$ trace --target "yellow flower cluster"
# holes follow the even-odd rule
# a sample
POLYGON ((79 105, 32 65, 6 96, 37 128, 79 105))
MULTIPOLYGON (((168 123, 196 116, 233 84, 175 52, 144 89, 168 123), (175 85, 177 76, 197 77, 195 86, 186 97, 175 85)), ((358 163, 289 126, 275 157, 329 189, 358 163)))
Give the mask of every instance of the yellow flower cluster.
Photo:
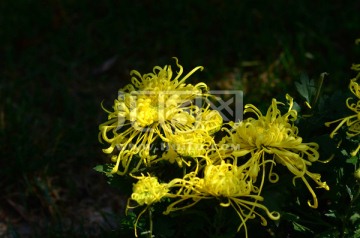
POLYGON ((170 197, 178 199, 169 205, 164 213, 165 214, 179 210, 186 209, 194 205, 203 199, 208 199, 215 198, 219 200, 219 205, 225 207, 231 206, 237 213, 241 221, 238 230, 243 227, 245 228, 246 236, 247 238, 247 233, 246 220, 255 218, 256 216, 260 218, 263 226, 267 226, 267 221, 261 214, 254 210, 256 208, 263 209, 271 220, 276 220, 280 218, 280 214, 277 212, 271 212, 263 205, 259 203, 264 200, 259 194, 259 190, 248 178, 248 171, 244 170, 244 168, 236 165, 236 161, 234 164, 221 161, 221 165, 209 164, 205 166, 203 173, 203 177, 198 177, 198 173, 197 168, 195 171, 185 175, 183 179, 174 179, 168 184, 173 188, 178 188, 177 193, 169 196, 170 197), (185 202, 189 202, 184 205, 178 205, 185 202))
MULTIPOLYGON (((224 151, 225 154, 237 158, 241 161, 243 167, 247 167, 251 178, 256 181, 261 166, 269 162, 270 166, 268 173, 269 180, 274 183, 278 181, 278 175, 273 172, 273 166, 277 164, 281 164, 287 167, 289 171, 295 175, 293 179, 301 178, 313 196, 314 204, 308 203, 312 207, 317 208, 318 205, 316 195, 306 179, 306 175, 313 179, 320 187, 328 190, 329 188, 325 182, 320 182, 320 175, 309 172, 307 167, 319 159, 318 146, 316 143, 303 143, 301 138, 298 134, 298 128, 293 124, 297 117, 297 113, 293 108, 293 99, 287 94, 287 99, 289 103, 289 109, 283 116, 277 106, 282 104, 274 99, 265 116, 253 105, 250 104, 245 106, 244 113, 251 113, 255 114, 256 118, 250 117, 237 123, 232 123, 232 130, 227 130, 228 136, 223 138, 219 145, 232 143, 238 145, 235 150, 228 151, 224 151)), ((260 186, 264 183, 263 179, 260 186)))
POLYGON ((166 194, 169 191, 168 186, 166 183, 160 184, 157 179, 156 177, 146 176, 142 175, 141 177, 134 177, 140 180, 133 186, 133 192, 131 196, 131 199, 135 201, 140 205, 145 205, 143 204, 150 205, 160 201, 166 194))
POLYGON ((117 173, 121 175, 127 174, 134 155, 138 155, 134 167, 130 169, 130 172, 136 172, 143 165, 150 166, 156 160, 157 156, 151 153, 154 142, 160 138, 166 142, 170 140, 179 140, 178 135, 192 131, 195 129, 204 130, 213 133, 221 127, 222 122, 221 117, 218 112, 213 110, 200 108, 192 102, 197 98, 206 96, 207 86, 203 83, 199 83, 195 85, 185 84, 185 80, 198 70, 202 70, 201 66, 196 67, 180 80, 183 70, 182 66, 178 64, 178 60, 175 58, 179 71, 174 79, 172 79, 173 72, 170 66, 166 66, 162 68, 158 66, 154 67, 153 73, 141 75, 138 71, 131 71, 132 79, 131 77, 132 84, 129 84, 119 91, 119 97, 114 101, 113 111, 108 111, 108 121, 100 125, 99 139, 110 144, 109 148, 103 150, 105 153, 112 154, 116 148, 119 154, 113 156, 112 160, 115 164, 111 173, 117 173), (208 124, 196 126, 199 117, 207 117, 208 115, 211 119, 208 124))
POLYGON ((135 208, 130 204, 134 202, 139 206, 147 205, 139 215, 135 223, 135 228, 140 217, 148 208, 156 203, 166 200, 168 204, 164 214, 190 208, 204 199, 216 199, 221 207, 232 207, 240 218, 239 230, 243 227, 247 236, 246 222, 250 219, 260 218, 262 226, 267 224, 266 218, 258 210, 263 211, 272 221, 280 218, 279 212, 271 212, 262 203, 264 199, 261 194, 267 177, 271 183, 276 183, 280 177, 273 171, 277 164, 285 165, 294 176, 294 180, 300 178, 306 185, 313 197, 314 202, 308 204, 315 209, 318 205, 315 193, 306 178, 311 178, 320 188, 329 189, 325 182, 321 182, 319 174, 309 172, 308 167, 319 159, 318 147, 317 143, 304 143, 298 133, 298 129, 294 124, 297 118, 297 113, 293 108, 293 99, 287 95, 289 106, 288 111, 282 115, 277 105, 285 105, 273 99, 265 116, 252 104, 245 105, 244 115, 252 114, 256 116, 237 122, 231 122, 225 125, 219 112, 211 109, 210 96, 206 83, 193 85, 184 83, 195 71, 203 69, 200 65, 181 78, 183 69, 175 57, 176 64, 179 69, 174 79, 171 66, 155 67, 152 73, 142 75, 137 71, 132 71, 132 82, 119 91, 119 97, 115 100, 112 112, 108 110, 108 121, 100 125, 99 139, 111 145, 103 152, 113 155, 111 161, 115 164, 111 172, 121 175, 129 174, 137 180, 133 187, 133 192, 128 201, 127 209, 135 208), (221 130, 227 134, 217 144, 214 138, 216 132, 221 130), (180 171, 173 176, 162 169, 166 167, 180 171), (147 176, 142 175, 143 171, 148 172, 147 176), (182 177, 175 177, 182 172, 182 177))
MULTIPOLYGON (((330 126, 330 124, 340 122, 330 135, 331 138, 333 138, 338 130, 345 124, 347 127, 347 136, 350 138, 360 135, 360 87, 357 81, 360 78, 360 64, 356 64, 352 66, 352 69, 359 72, 356 76, 355 78, 351 79, 349 86, 349 88, 352 94, 354 94, 357 98, 355 102, 350 102, 354 99, 350 97, 346 100, 346 104, 349 109, 355 113, 355 114, 330 122, 325 123, 326 126, 330 126)), ((354 156, 359 152, 360 148, 360 143, 357 148, 351 153, 353 157, 354 156)))
MULTIPOLYGON (((132 200, 136 201, 139 206, 146 205, 148 206, 160 201, 169 191, 168 184, 164 183, 160 184, 157 178, 149 175, 145 177, 142 173, 142 176, 134 176, 134 178, 139 179, 137 183, 133 185, 133 192, 129 200, 126 208, 126 212, 131 208, 135 208, 128 203, 132 200)), ((134 224, 135 235, 137 238, 137 225, 138 221, 143 213, 147 210, 147 206, 138 216, 134 224)))

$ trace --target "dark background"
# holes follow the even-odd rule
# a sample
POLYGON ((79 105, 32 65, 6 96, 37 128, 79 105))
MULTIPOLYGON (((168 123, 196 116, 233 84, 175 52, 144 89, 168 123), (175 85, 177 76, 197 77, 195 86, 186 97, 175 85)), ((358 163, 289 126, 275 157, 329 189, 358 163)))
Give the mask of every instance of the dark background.
POLYGON ((102 175, 95 172, 92 168, 104 162, 107 157, 101 153, 102 145, 97 141, 98 125, 106 120, 106 114, 99 105, 103 99, 105 107, 110 108, 119 88, 130 81, 129 72, 133 69, 139 70, 142 74, 150 72, 155 65, 174 64, 173 56, 178 57, 186 72, 199 65, 205 66, 205 71, 196 73, 192 83, 203 80, 213 89, 236 89, 244 91, 245 103, 266 104, 272 98, 295 90, 294 83, 302 72, 316 79, 323 72, 329 72, 329 77, 325 82, 324 91, 345 89, 353 73, 350 69, 351 64, 360 62, 359 49, 355 44, 355 39, 360 37, 360 1, 329 1, 313 0, 291 1, 221 1, 217 0, 179 1, 106 1, 64 0, 15 1, 3 0, 0 4, 0 154, 0 187, 0 236, 7 233, 15 237, 21 235, 66 237, 76 234, 97 236, 103 234, 110 234, 120 226, 116 216, 123 214, 124 204, 121 189, 110 188, 102 175))

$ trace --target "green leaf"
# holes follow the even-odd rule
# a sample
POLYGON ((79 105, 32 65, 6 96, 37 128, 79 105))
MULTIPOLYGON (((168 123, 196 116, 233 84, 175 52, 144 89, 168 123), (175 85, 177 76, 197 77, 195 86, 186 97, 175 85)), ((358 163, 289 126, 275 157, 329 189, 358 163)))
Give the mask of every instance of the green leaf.
MULTIPOLYGON (((350 220, 353 224, 359 220, 360 218, 360 214, 358 213, 354 213, 350 218, 350 220)), ((360 230, 359 231, 360 233, 360 230)))
POLYGON ((93 169, 98 172, 103 173, 104 171, 104 165, 98 165, 93 168, 93 169))
POLYGON ((294 230, 301 232, 303 232, 307 231, 312 233, 314 232, 310 229, 296 222, 292 222, 294 230))
POLYGON ((331 210, 329 210, 329 212, 324 214, 325 216, 330 217, 336 218, 336 216, 335 211, 331 210))
POLYGON ((360 238, 360 229, 359 229, 355 231, 354 234, 354 238, 360 238))
POLYGON ((301 108, 299 104, 298 103, 294 101, 293 104, 294 102, 293 107, 293 109, 297 111, 298 112, 300 112, 301 108))
POLYGON ((290 221, 297 221, 301 218, 299 216, 289 212, 285 212, 281 214, 283 220, 284 219, 290 221))
POLYGON ((349 155, 347 151, 344 149, 342 149, 341 152, 342 155, 347 156, 349 155))
POLYGON ((358 158, 355 156, 352 157, 346 160, 346 162, 354 165, 357 165, 358 162, 358 158))
POLYGON ((312 97, 315 95, 316 91, 316 86, 314 80, 310 80, 308 76, 306 74, 302 74, 300 77, 300 82, 295 82, 295 85, 297 90, 301 96, 303 96, 308 103, 311 103, 312 97))
POLYGON ((98 165, 93 168, 96 171, 101 173, 105 173, 108 177, 112 177, 112 173, 111 175, 110 173, 112 169, 112 165, 110 164, 107 164, 103 165, 98 165))

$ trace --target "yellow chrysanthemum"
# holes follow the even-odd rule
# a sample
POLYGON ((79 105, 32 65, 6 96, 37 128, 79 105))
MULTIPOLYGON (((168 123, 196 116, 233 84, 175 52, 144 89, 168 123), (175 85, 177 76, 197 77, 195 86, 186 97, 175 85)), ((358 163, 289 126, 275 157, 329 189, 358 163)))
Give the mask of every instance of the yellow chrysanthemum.
POLYGON ((251 177, 256 180, 257 174, 260 170, 260 165, 271 161, 271 166, 268 179, 272 182, 277 182, 278 178, 277 174, 272 172, 274 161, 285 166, 295 175, 294 179, 301 178, 306 185, 313 197, 314 203, 307 203, 312 207, 316 208, 318 206, 316 194, 306 180, 305 175, 309 176, 322 188, 329 189, 328 185, 320 180, 320 175, 312 173, 307 170, 307 166, 319 159, 318 146, 316 143, 303 143, 302 138, 298 136, 298 129, 293 123, 297 117, 297 112, 292 109, 293 103, 293 99, 287 94, 287 99, 289 102, 289 110, 283 116, 277 106, 282 103, 273 99, 271 104, 265 116, 253 105, 249 104, 245 106, 244 114, 250 112, 255 114, 257 118, 248 118, 238 123, 234 123, 231 130, 224 129, 230 134, 222 140, 219 147, 223 144, 233 144, 235 149, 227 152, 227 156, 240 157, 250 154, 250 159, 243 163, 243 166, 247 167, 251 173, 251 177))
POLYGON ((196 98, 203 96, 203 91, 208 89, 205 83, 200 83, 196 85, 185 84, 185 80, 191 76, 195 71, 204 69, 200 66, 196 67, 181 79, 180 78, 183 72, 182 66, 178 64, 178 60, 175 58, 179 71, 174 79, 172 79, 173 73, 170 66, 166 66, 162 68, 158 66, 154 67, 153 73, 141 75, 138 71, 131 71, 132 79, 132 84, 129 84, 120 90, 118 99, 114 101, 113 112, 107 111, 109 114, 108 121, 99 126, 100 131, 99 138, 110 144, 109 148, 102 150, 106 153, 112 153, 116 147, 119 151, 118 156, 113 156, 112 161, 116 163, 111 173, 117 173, 121 175, 127 173, 131 161, 134 155, 141 157, 130 171, 135 172, 142 164, 148 165, 157 157, 150 154, 151 144, 158 138, 169 138, 174 132, 190 130, 193 127, 196 120, 196 112, 202 111, 191 102, 196 98), (119 171, 120 164, 123 169, 119 171))
POLYGON ((173 135, 169 137, 169 146, 173 148, 179 155, 186 157, 200 157, 205 156, 207 150, 213 143, 213 139, 206 131, 197 129, 192 131, 186 132, 178 132, 173 135))
POLYGON ((150 205, 154 203, 158 202, 168 193, 169 189, 168 190, 168 185, 164 183, 162 184, 159 183, 157 178, 155 177, 141 175, 143 176, 134 177, 140 180, 137 183, 133 185, 133 192, 131 196, 131 199, 135 201, 140 205, 150 205))
POLYGON ((208 106, 207 108, 205 108, 201 109, 200 113, 197 113, 197 116, 195 126, 196 129, 200 129, 205 131, 210 135, 214 134, 215 133, 220 130, 223 124, 223 119, 219 112, 215 110, 210 110, 208 106))
POLYGON ((252 194, 253 191, 258 191, 258 189, 254 189, 252 182, 248 180, 248 171, 229 163, 222 162, 218 165, 209 164, 205 166, 203 178, 198 177, 197 172, 198 174, 197 168, 195 171, 185 175, 183 179, 175 179, 168 183, 173 188, 179 188, 176 194, 168 195, 178 199, 167 207, 167 209, 163 214, 168 214, 171 212, 188 208, 194 205, 203 199, 217 198, 221 201, 220 205, 224 207, 232 206, 237 213, 241 221, 238 230, 239 230, 244 226, 247 238, 246 220, 255 218, 256 216, 260 217, 262 221, 262 225, 267 225, 267 220, 253 209, 258 208, 264 210, 271 219, 276 220, 281 216, 276 212, 270 212, 265 206, 259 203, 264 199, 258 194, 252 194), (180 204, 191 199, 191 202, 182 206, 177 206, 180 204))
POLYGON ((138 206, 147 205, 138 215, 134 225, 135 236, 137 237, 137 225, 138 221, 142 215, 147 210, 149 206, 155 203, 160 202, 160 200, 168 194, 169 190, 169 185, 165 183, 159 183, 157 178, 149 175, 145 177, 142 173, 142 176, 132 176, 137 179, 139 179, 137 183, 133 185, 133 192, 131 196, 128 200, 126 211, 131 208, 135 208, 130 206, 130 201, 132 200, 137 202, 138 206))
POLYGON ((211 164, 206 166, 204 172, 204 177, 202 181, 203 191, 215 197, 225 197, 229 198, 234 197, 239 197, 249 195, 253 190, 253 184, 245 179, 247 177, 240 168, 228 163, 222 161, 220 165, 213 165, 211 164))
POLYGON ((205 158, 208 150, 215 147, 215 142, 212 134, 216 132, 221 128, 223 120, 219 112, 214 110, 209 110, 209 107, 206 108, 199 109, 195 112, 196 116, 196 121, 193 127, 188 130, 181 131, 179 130, 165 138, 161 136, 163 141, 167 143, 167 151, 163 153, 162 157, 157 160, 166 160, 172 163, 177 162, 180 168, 184 162, 189 166, 190 164, 184 160, 184 157, 193 157, 191 158, 200 157, 205 158))
MULTIPOLYGON (((347 129, 347 133, 346 133, 348 137, 354 137, 359 135, 360 133, 360 87, 358 83, 356 82, 359 77, 360 79, 360 73, 358 73, 356 77, 350 81, 349 88, 352 93, 357 97, 357 101, 352 103, 349 102, 354 99, 350 97, 346 100, 346 104, 348 108, 354 112, 356 114, 330 122, 325 123, 326 126, 330 126, 330 124, 338 122, 340 122, 336 128, 334 129, 330 135, 332 139, 336 133, 344 124, 348 127, 347 129)), ((354 157, 357 154, 360 149, 360 143, 357 148, 351 153, 354 157)), ((356 64, 358 65, 353 65, 352 69, 356 71, 360 71, 360 64, 356 64)))

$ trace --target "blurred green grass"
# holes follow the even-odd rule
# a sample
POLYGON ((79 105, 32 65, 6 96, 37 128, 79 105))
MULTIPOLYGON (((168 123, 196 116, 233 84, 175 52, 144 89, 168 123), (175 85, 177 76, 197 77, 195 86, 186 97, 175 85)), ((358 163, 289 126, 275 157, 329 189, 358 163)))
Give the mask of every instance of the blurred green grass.
POLYGON ((351 74, 350 65, 359 61, 359 48, 355 48, 354 42, 360 35, 360 4, 356 1, 270 1, 264 2, 248 1, 144 1, 138 2, 109 0, 101 2, 63 0, 45 0, 37 1, 20 0, 16 1, 0 1, 0 72, 1 76, 0 89, 0 143, 0 181, 2 192, 0 199, 0 221, 14 237, 29 233, 38 236, 61 237, 75 235, 91 236, 88 229, 89 224, 100 224, 101 229, 91 235, 116 234, 119 225, 100 216, 105 212, 122 215, 123 207, 120 189, 109 188, 104 178, 92 171, 93 167, 106 159, 97 140, 98 126, 106 117, 100 106, 102 99, 109 108, 120 87, 129 82, 129 70, 136 69, 143 73, 151 72, 153 66, 172 63, 171 57, 177 56, 186 70, 198 65, 205 65, 205 71, 196 75, 198 81, 205 80, 213 89, 233 88, 245 90, 245 101, 259 103, 295 89, 293 83, 303 71, 316 79, 324 70, 331 75, 324 89, 346 88, 351 74), (71 228, 71 224, 84 224, 83 229, 77 227, 71 228), (103 218, 90 220, 98 215, 103 218))

